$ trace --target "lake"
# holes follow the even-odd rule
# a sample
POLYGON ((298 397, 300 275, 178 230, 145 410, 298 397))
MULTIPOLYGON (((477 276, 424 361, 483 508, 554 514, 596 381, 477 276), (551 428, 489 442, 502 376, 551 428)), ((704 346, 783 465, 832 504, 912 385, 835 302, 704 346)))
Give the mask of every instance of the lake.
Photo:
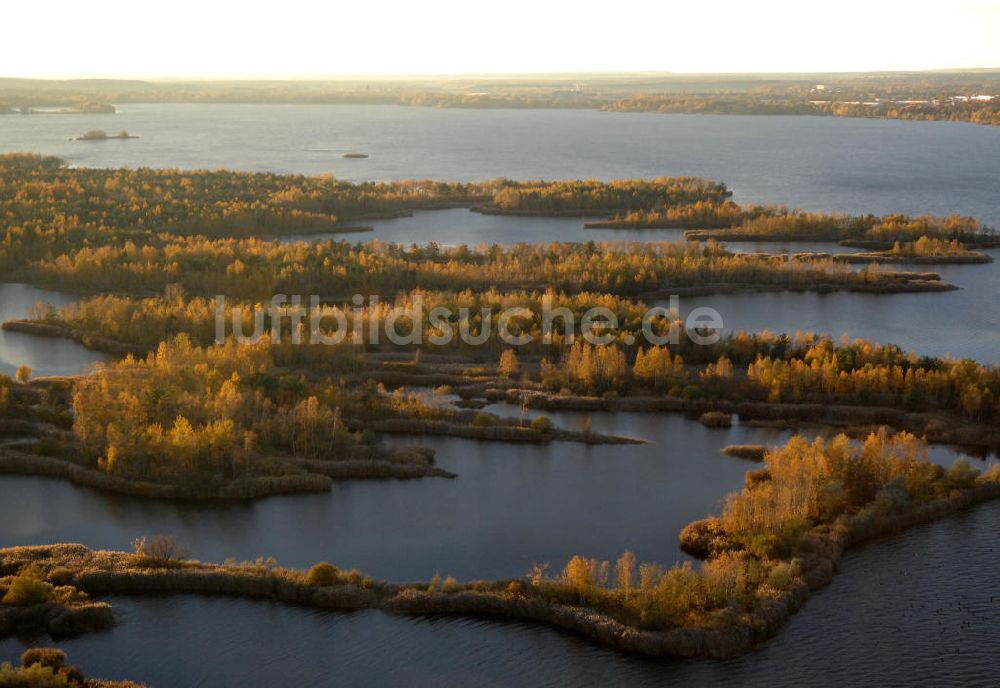
MULTIPOLYGON (((935 293, 881 294, 840 292, 827 294, 782 292, 727 294, 681 298, 681 316, 700 306, 715 308, 722 316, 726 332, 767 330, 793 333, 797 330, 865 338, 892 343, 921 354, 975 359, 987 363, 1000 363, 1000 301, 994 297, 1000 292, 1000 269, 997 263, 979 265, 890 265, 887 269, 937 272, 943 280, 959 286, 961 290, 935 293)), ((580 218, 523 218, 481 214, 459 209, 418 212, 412 217, 375 221, 373 233, 286 237, 283 241, 337 239, 362 242, 373 238, 402 244, 436 242, 441 244, 544 243, 555 241, 677 241, 683 239, 683 230, 582 230, 580 218)), ((817 252, 840 253, 858 250, 820 242, 734 242, 727 247, 734 252, 817 252)), ((991 249, 986 252, 1000 260, 1000 249, 991 249)))
MULTIPOLYGON (((242 600, 150 597, 115 600, 129 615, 122 628, 61 643, 87 672, 129 677, 163 686, 389 684, 645 685, 686 684, 821 686, 831 682, 967 686, 999 669, 995 577, 1000 507, 989 505, 846 554, 841 577, 814 597, 769 646, 729 662, 650 661, 613 652, 576 637, 531 625, 465 620, 406 620, 378 613, 331 614, 242 600)), ((688 174, 710 176, 730 184, 740 202, 782 203, 811 210, 970 214, 1000 226, 1000 128, 958 124, 801 117, 700 116, 532 110, 443 110, 384 106, 125 105, 117 115, 0 117, 0 150, 29 150, 60 155, 76 166, 215 168, 332 174, 347 179, 607 178, 688 174), (83 142, 68 140, 91 128, 127 129, 141 139, 83 142), (340 158, 348 149, 370 153, 365 161, 340 158)), ((611 559, 629 547, 643 560, 678 561, 677 532, 685 523, 715 510, 726 492, 740 488, 749 463, 719 453, 727 443, 781 443, 788 434, 739 426, 713 431, 679 415, 593 414, 593 429, 646 438, 642 446, 505 445, 450 438, 391 438, 436 448, 440 465, 459 474, 456 480, 346 482, 327 494, 269 498, 252 504, 174 505, 110 496, 42 478, 4 477, 0 482, 0 546, 71 540, 121 550, 140 534, 173 533, 201 559, 276 557, 281 564, 303 567, 322 559, 394 580, 424 579, 436 572, 462 579, 520 575, 536 561, 561 564, 574 553, 611 559)), ((815 330, 892 341, 914 351, 1000 362, 1000 282, 996 265, 941 267, 941 276, 964 289, 942 294, 799 294, 723 295, 682 300, 682 311, 701 304, 718 308, 728 329, 815 330)), ((678 239, 680 231, 626 232, 583 230, 579 219, 504 218, 448 209, 376 222, 373 234, 345 235, 351 241, 475 243, 678 239)), ((70 342, 0 332, 0 362, 6 372, 25 362, 39 374, 76 373, 103 357, 70 342)), ((2 317, 19 318, 36 299, 62 304, 75 297, 18 285, 0 285, 2 317)), ((832 250, 828 245, 768 244, 733 246, 741 250, 832 250)), ((14 658, 25 642, 0 641, 0 659, 14 658)), ((576 427, 582 414, 547 414, 567 427, 576 427)), ((955 452, 936 447, 933 460, 949 465, 955 452)), ((494 406, 498 412, 517 416, 519 408, 494 406)))
MULTIPOLYGON (((337 483, 331 493, 279 496, 247 504, 179 505, 106 495, 53 480, 7 476, 0 480, 0 500, 6 516, 0 526, 0 547, 35 542, 80 542, 97 548, 128 549, 133 538, 168 532, 190 547, 194 557, 211 561, 273 556, 284 565, 304 568, 324 559, 346 568, 356 567, 375 577, 403 581, 428 579, 437 572, 465 580, 523 575, 535 562, 549 561, 558 568, 576 553, 611 559, 629 547, 642 559, 670 563, 682 558, 677 537, 683 525, 716 509, 724 494, 742 487, 744 472, 754 464, 720 453, 726 444, 781 443, 788 434, 755 428, 710 429, 680 415, 592 413, 593 430, 650 439, 645 445, 507 444, 443 437, 389 437, 393 444, 417 444, 436 448, 438 464, 460 476, 456 479, 350 481, 337 483)), ((577 430, 582 413, 549 413, 555 424, 577 430)), ((518 409, 500 407, 497 412, 516 417, 518 409)))
MULTIPOLYGON (((681 315, 686 315, 692 308, 703 306, 715 308, 722 315, 726 331, 823 332, 838 338, 843 334, 897 344, 906 350, 928 355, 972 358, 985 363, 1000 364, 1000 301, 995 297, 1000 291, 1000 268, 995 263, 986 265, 898 266, 901 270, 937 271, 944 280, 960 286, 960 290, 933 293, 875 294, 840 292, 827 294, 779 292, 728 294, 681 298, 681 315)), ((1000 249, 987 251, 996 259, 1000 257, 1000 249)))
MULTIPOLYGON (((413 216, 366 221, 373 230, 369 233, 354 232, 295 234, 280 237, 282 243, 331 240, 354 242, 377 240, 404 245, 434 243, 453 246, 463 244, 471 246, 498 244, 569 242, 601 242, 622 243, 675 242, 684 240, 684 229, 584 229, 585 218, 523 217, 476 213, 464 207, 414 212, 413 216)), ((733 252, 811 252, 844 253, 859 250, 827 242, 787 242, 762 241, 733 243, 727 247, 733 252)))
POLYGON ((135 167, 220 168, 333 175, 348 180, 408 179, 479 180, 504 176, 517 179, 610 178, 691 175, 711 177, 729 184, 739 202, 781 203, 810 210, 861 212, 959 213, 975 215, 1000 227, 996 195, 1000 188, 1000 128, 966 124, 800 116, 778 117, 601 112, 584 110, 486 110, 344 105, 124 104, 115 115, 58 115, 12 116, 0 118, 0 150, 32 151, 58 155, 75 165, 97 167, 135 167), (125 128, 139 140, 78 141, 68 140, 94 128, 115 132, 125 128), (369 159, 342 159, 347 151, 367 152, 369 159))
MULTIPOLYGON (((215 168, 330 174, 353 180, 426 177, 441 179, 623 177, 691 174, 710 176, 730 184, 740 202, 782 203, 804 209, 850 212, 962 213, 1000 227, 1000 128, 964 124, 811 117, 760 117, 551 110, 460 110, 394 106, 126 104, 117 115, 43 115, 0 118, 0 150, 31 150, 59 155, 74 165, 215 168), (141 139, 82 142, 69 139, 90 128, 127 129, 141 139), (342 159, 340 153, 358 150, 371 154, 369 159, 342 159)), ((963 288, 963 292, 881 296, 854 294, 788 294, 730 295, 702 298, 689 306, 708 305, 720 310, 728 329, 809 330, 887 340, 918 352, 1000 362, 997 343, 1000 338, 1000 271, 994 266, 945 266, 936 271, 963 288)), ((337 235, 350 241, 377 239, 410 243, 470 244, 591 240, 677 240, 680 230, 625 231, 583 230, 581 219, 517 218, 481 215, 458 208, 375 222, 373 233, 337 235)), ((768 244, 733 244, 734 250, 839 250, 829 244, 768 244)), ((27 339, 19 352, 0 354, 5 362, 27 354, 27 339)))
MULTIPOLYGON (((651 440, 641 446, 505 445, 450 438, 391 438, 396 443, 417 442, 437 448, 439 464, 460 474, 456 480, 342 482, 329 494, 274 497, 251 504, 179 505, 106 495, 54 480, 6 475, 0 482, 0 500, 6 515, 0 523, 0 546, 73 540, 97 548, 128 549, 130 540, 142 534, 173 533, 205 561, 273 555, 283 564, 304 568, 322 558, 396 580, 427 579, 436 572, 471 579, 522 575, 534 562, 550 561, 558 569, 574 552, 611 559, 627 546, 643 559, 669 562, 686 558, 677 548, 677 533, 685 523, 716 509, 721 496, 742 486, 744 471, 755 464, 721 454, 726 443, 783 442, 788 433, 753 428, 709 429, 680 415, 590 413, 595 431, 627 434, 651 440)), ((1000 509, 988 504, 970 517, 987 523, 971 528, 965 515, 916 531, 847 556, 844 574, 811 601, 773 646, 729 663, 660 661, 621 655, 571 635, 538 626, 465 619, 410 620, 378 613, 338 614, 251 601, 203 597, 136 597, 111 600, 128 614, 120 629, 59 642, 86 671, 103 676, 130 676, 158 686, 288 685, 381 684, 440 685, 444 682, 534 686, 618 682, 650 686, 676 681, 726 680, 731 685, 770 685, 767 677, 785 676, 788 685, 820 685, 828 668, 812 661, 831 640, 845 644, 842 669, 864 679, 884 656, 854 657, 866 647, 852 633, 878 634, 895 621, 892 611, 913 583, 897 586, 890 572, 933 556, 934 567, 918 567, 925 597, 946 579, 948 595, 964 595, 953 579, 955 567, 966 585, 975 580, 966 557, 979 556, 972 566, 993 586, 989 553, 965 548, 964 539, 995 540, 1000 509), (844 611, 878 603, 860 630, 857 618, 844 611), (961 547, 963 566, 943 555, 961 547), (951 542, 953 529, 962 535, 958 545, 951 542)), ((16 656, 31 639, 0 641, 0 660, 16 656)), ((564 427, 576 427, 586 413, 548 413, 564 427)), ((964 630, 969 611, 950 607, 950 625, 964 630)), ((932 459, 949 466, 956 454, 946 447, 934 447, 932 459)), ((501 403, 486 410, 517 416, 520 408, 501 403)), ((924 627, 916 625, 911 643, 921 643, 924 627)), ((949 606, 934 592, 935 609, 949 606)), ((907 603, 915 624, 921 616, 907 603)), ((951 673, 953 662, 935 669, 951 673)))

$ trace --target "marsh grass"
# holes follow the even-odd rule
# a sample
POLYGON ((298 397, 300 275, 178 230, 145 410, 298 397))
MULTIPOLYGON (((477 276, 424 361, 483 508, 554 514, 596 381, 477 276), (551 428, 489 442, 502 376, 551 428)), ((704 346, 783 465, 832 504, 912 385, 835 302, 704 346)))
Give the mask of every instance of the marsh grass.
POLYGON ((2 604, 23 607, 44 604, 50 601, 53 597, 55 588, 52 584, 45 581, 39 569, 33 566, 25 566, 19 574, 10 579, 7 589, 1 600, 2 604))

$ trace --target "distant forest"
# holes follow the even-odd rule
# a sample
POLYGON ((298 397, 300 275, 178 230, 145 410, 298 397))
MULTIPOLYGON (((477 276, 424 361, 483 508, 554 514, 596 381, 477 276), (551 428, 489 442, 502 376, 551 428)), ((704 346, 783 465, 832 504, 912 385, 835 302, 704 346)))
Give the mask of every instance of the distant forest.
POLYGON ((432 79, 355 79, 278 81, 155 81, 99 79, 57 80, 0 78, 0 114, 44 112, 54 108, 69 112, 115 112, 112 104, 145 102, 228 103, 385 104, 437 107, 484 108, 564 108, 673 113, 807 115, 955 121, 1000 125, 1000 70, 969 71, 813 74, 680 75, 676 74, 569 74, 525 76, 456 77, 432 79))

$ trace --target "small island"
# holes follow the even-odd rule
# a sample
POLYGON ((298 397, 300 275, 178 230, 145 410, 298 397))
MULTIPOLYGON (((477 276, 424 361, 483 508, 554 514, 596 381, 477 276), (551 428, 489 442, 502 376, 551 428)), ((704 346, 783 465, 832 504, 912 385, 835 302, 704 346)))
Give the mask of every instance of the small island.
POLYGON ((347 152, 342 154, 342 158, 349 159, 366 159, 370 156, 366 153, 358 152, 347 152))
POLYGON ((131 135, 125 130, 121 130, 116 135, 110 135, 103 130, 95 129, 93 130, 89 130, 77 138, 78 141, 97 141, 113 139, 125 140, 126 139, 136 139, 140 137, 131 135))

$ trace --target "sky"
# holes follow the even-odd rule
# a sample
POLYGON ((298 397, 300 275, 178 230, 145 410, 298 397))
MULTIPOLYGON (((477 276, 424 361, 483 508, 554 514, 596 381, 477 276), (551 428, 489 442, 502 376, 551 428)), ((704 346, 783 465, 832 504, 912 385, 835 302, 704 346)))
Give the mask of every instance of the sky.
POLYGON ((660 71, 684 72, 863 71, 1000 67, 1000 0, 842 0, 822 3, 814 0, 625 0, 593 2, 589 0, 505 0, 496 3, 473 0, 274 0, 177 0, 155 2, 107 0, 33 0, 0 5, 0 18, 6 30, 0 44, 0 76, 43 77, 318 77, 338 75, 660 71))

